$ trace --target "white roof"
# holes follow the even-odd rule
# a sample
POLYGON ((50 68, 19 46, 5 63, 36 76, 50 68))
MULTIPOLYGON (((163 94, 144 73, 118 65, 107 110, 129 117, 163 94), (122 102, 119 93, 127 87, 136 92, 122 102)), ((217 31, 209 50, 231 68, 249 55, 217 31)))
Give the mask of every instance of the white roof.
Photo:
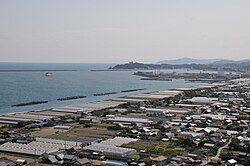
POLYGON ((124 144, 128 144, 128 143, 137 141, 138 139, 131 138, 125 137, 116 137, 114 138, 105 140, 99 143, 102 144, 107 145, 120 146, 124 144))
POLYGON ((142 123, 151 123, 153 122, 148 119, 140 118, 136 118, 122 117, 115 117, 113 118, 109 118, 106 120, 110 121, 123 122, 127 122, 142 123))
POLYGON ((70 129, 72 127, 70 126, 61 125, 57 125, 53 127, 56 129, 61 129, 59 128, 64 129, 70 129))
POLYGON ((194 97, 191 99, 188 100, 192 102, 207 103, 213 103, 218 101, 218 98, 214 98, 202 97, 194 97))
POLYGON ((234 159, 231 159, 227 161, 231 164, 236 164, 238 162, 234 159))
POLYGON ((146 108, 146 111, 158 112, 167 113, 180 114, 184 114, 189 112, 189 110, 174 109, 168 109, 154 108, 146 108))
POLYGON ((37 141, 33 141, 27 144, 15 143, 9 142, 3 143, 5 144, 0 145, 0 151, 7 152, 18 153, 20 154, 35 155, 39 156, 43 154, 44 153, 48 152, 67 148, 78 147, 83 143, 79 142, 68 141, 53 139, 41 138, 37 137, 36 140, 37 141))
POLYGON ((190 136, 194 137, 204 136, 204 133, 190 132, 182 132, 179 134, 188 135, 192 135, 190 136))
POLYGON ((122 155, 125 155, 129 153, 136 152, 136 150, 128 148, 116 147, 117 146, 108 145, 97 143, 95 144, 94 144, 87 146, 83 147, 83 149, 88 150, 97 151, 95 152, 110 153, 122 155))

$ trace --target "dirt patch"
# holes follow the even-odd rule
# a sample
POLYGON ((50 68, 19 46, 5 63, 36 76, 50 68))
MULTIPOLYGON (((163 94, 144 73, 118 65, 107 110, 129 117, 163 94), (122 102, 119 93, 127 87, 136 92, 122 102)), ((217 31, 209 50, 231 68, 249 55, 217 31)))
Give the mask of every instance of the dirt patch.
POLYGON ((27 163, 31 163, 35 161, 37 158, 35 157, 31 157, 23 155, 13 154, 9 153, 5 153, 1 152, 0 155, 0 157, 5 157, 11 160, 16 161, 18 159, 22 159, 27 161, 27 163))
POLYGON ((112 138, 112 137, 116 136, 116 132, 114 131, 108 130, 103 126, 100 127, 100 126, 85 128, 81 126, 71 126, 73 127, 69 130, 61 130, 55 129, 52 127, 48 128, 44 128, 40 130, 36 131, 32 133, 34 136, 41 137, 56 139, 66 140, 69 141, 73 141, 82 142, 87 144, 97 140, 100 139, 112 138))
MULTIPOLYGON (((37 137, 41 137, 48 136, 56 134, 56 133, 58 130, 59 129, 54 129, 54 127, 50 127, 46 128, 43 128, 37 131, 34 131, 32 134, 37 137)), ((67 131, 62 131, 65 132, 67 131)))
POLYGON ((76 127, 78 128, 74 128, 66 132, 62 133, 58 133, 57 135, 68 136, 87 137, 102 138, 107 138, 114 137, 116 134, 116 132, 105 129, 107 128, 93 127, 88 128, 80 127, 76 127))

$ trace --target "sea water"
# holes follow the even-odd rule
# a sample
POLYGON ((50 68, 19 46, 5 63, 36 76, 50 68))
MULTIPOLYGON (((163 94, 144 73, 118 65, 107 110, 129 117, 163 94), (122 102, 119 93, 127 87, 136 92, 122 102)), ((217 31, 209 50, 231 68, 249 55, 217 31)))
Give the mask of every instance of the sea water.
POLYGON ((0 114, 21 111, 37 110, 50 108, 61 107, 71 105, 79 105, 90 102, 128 95, 135 93, 139 93, 167 89, 183 87, 194 87, 200 85, 197 83, 187 83, 181 79, 170 81, 158 81, 140 80, 140 77, 133 75, 133 71, 90 71, 93 69, 106 69, 115 64, 74 64, 52 63, 0 63, 0 114), (18 107, 12 107, 12 105, 22 103, 34 101, 46 101, 50 101, 46 104, 18 107), (88 96, 86 98, 66 101, 57 101, 58 98, 77 96, 82 95, 88 96), (121 90, 136 89, 138 88, 145 88, 148 90, 144 91, 122 93, 121 90), (96 93, 104 93, 107 92, 118 92, 116 94, 105 96, 92 96, 96 93), (44 74, 51 70, 54 76, 48 77, 44 74), (53 71, 55 70, 74 70, 72 71, 53 71))

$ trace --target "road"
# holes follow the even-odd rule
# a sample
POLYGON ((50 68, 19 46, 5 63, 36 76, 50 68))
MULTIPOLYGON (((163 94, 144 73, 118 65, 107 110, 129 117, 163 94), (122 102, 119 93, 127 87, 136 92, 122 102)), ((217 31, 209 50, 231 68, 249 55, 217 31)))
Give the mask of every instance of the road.
POLYGON ((227 146, 231 143, 232 139, 233 138, 230 138, 227 144, 219 148, 217 152, 216 156, 213 157, 218 158, 219 158, 220 155, 222 150, 223 149, 227 147, 229 147, 227 146))
POLYGON ((218 149, 217 154, 215 156, 207 158, 207 159, 203 161, 201 165, 203 166, 209 163, 210 163, 212 158, 219 158, 219 157, 221 153, 222 149, 227 148, 230 143, 231 143, 232 139, 231 137, 228 142, 226 142, 228 143, 218 149))

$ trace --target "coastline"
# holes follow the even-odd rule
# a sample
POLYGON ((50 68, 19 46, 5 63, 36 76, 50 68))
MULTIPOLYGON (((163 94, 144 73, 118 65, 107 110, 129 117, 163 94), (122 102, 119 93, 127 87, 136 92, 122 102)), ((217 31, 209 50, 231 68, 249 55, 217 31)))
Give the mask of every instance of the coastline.
MULTIPOLYGON (((184 88, 191 89, 197 89, 202 87, 206 88, 212 85, 213 84, 200 84, 197 88, 197 85, 186 87, 187 86, 176 88, 168 88, 156 90, 148 90, 144 88, 139 88, 134 90, 130 89, 131 90, 124 90, 129 92, 125 92, 121 91, 121 94, 120 92, 118 97, 117 94, 108 95, 106 95, 110 97, 102 99, 89 102, 82 102, 82 104, 79 104, 82 106, 90 104, 94 104, 99 102, 112 101, 115 99, 124 99, 129 96, 138 95, 149 94, 167 90, 171 90, 186 89, 184 88), (145 92, 140 92, 143 91, 145 92)), ((78 103, 77 105, 71 104, 67 105, 61 104, 61 106, 57 107, 50 107, 43 109, 37 109, 22 111, 17 111, 4 113, 0 113, 0 116, 9 115, 19 114, 23 114, 32 112, 36 112, 49 110, 65 108, 70 107, 78 107, 79 105, 78 103)), ((78 100, 82 100, 80 99, 75 99, 78 100)), ((63 102, 58 102, 61 103, 63 102)), ((106 96, 105 94, 104 96, 106 96)))
MULTIPOLYGON (((92 95, 96 92, 94 92, 91 94, 87 94, 87 97, 82 99, 69 100, 65 101, 57 101, 56 98, 54 100, 48 99, 49 102, 44 104, 34 105, 19 107, 6 107, 0 108, 0 115, 5 114, 11 113, 28 111, 37 110, 41 110, 54 108, 70 106, 75 105, 79 105, 89 103, 94 103, 92 102, 107 100, 112 98, 121 97, 128 95, 132 95, 140 93, 146 93, 153 92, 165 89, 169 89, 180 88, 185 87, 183 88, 195 87, 201 85, 207 85, 203 83, 185 83, 184 80, 173 80, 175 81, 166 84, 166 86, 159 87, 153 88, 147 87, 147 90, 141 91, 124 92, 116 91, 120 93, 118 93, 109 95, 97 96, 92 95)), ((153 86, 155 83, 154 81, 153 86)), ((125 87, 124 90, 126 90, 125 87)), ((144 81, 147 82, 149 81, 144 81)))

